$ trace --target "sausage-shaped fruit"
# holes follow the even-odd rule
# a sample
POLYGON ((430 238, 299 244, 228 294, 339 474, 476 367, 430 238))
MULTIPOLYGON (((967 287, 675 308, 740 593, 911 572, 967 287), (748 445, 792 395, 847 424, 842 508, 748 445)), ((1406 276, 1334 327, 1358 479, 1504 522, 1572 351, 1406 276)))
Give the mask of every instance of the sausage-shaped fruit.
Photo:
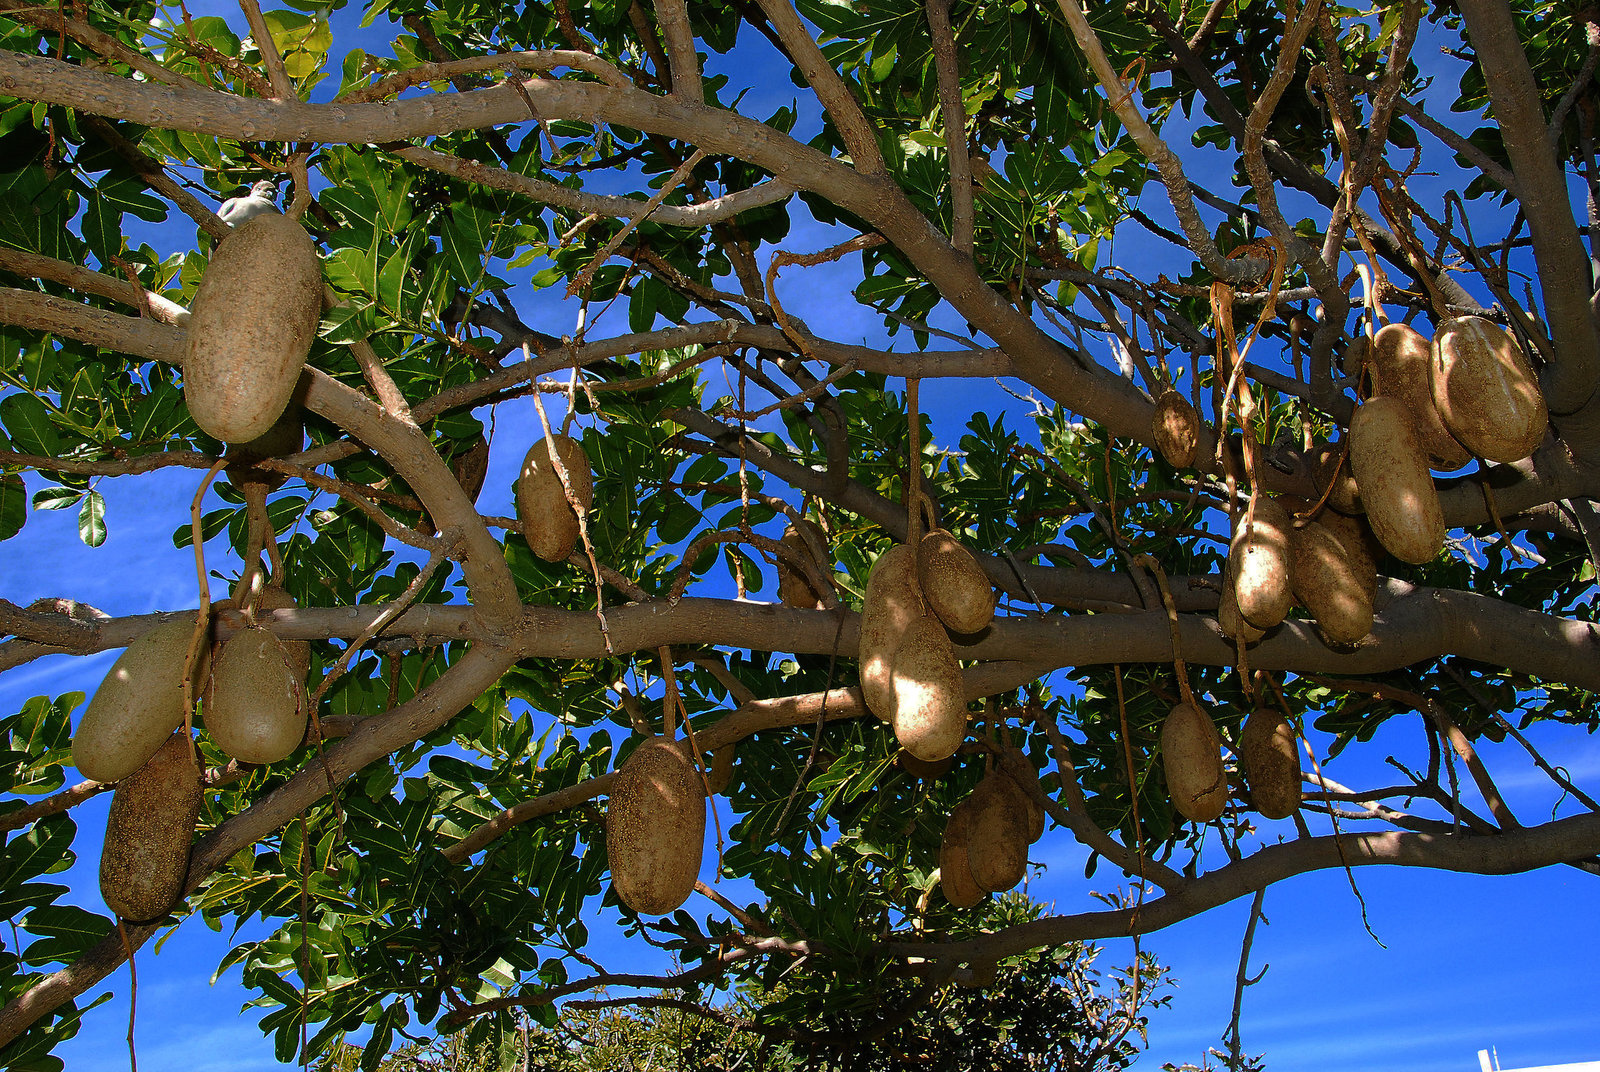
POLYGON ((967 711, 962 675, 949 638, 939 621, 931 615, 922 615, 908 627, 893 657, 891 679, 894 696, 893 726, 899 745, 918 759, 933 762, 953 755, 966 735, 967 711))
POLYGON ((238 227, 217 245, 195 295, 187 328, 183 373, 185 401, 200 429, 223 442, 244 444, 263 436, 284 413, 317 333, 322 308, 323 278, 315 244, 298 222, 276 213, 263 213, 238 227))
POLYGON ((995 605, 994 589, 971 553, 945 529, 934 529, 925 535, 918 546, 918 571, 923 595, 929 607, 950 630, 959 634, 974 634, 985 628, 992 619, 995 605))
POLYGON ((1255 808, 1266 818, 1284 819, 1299 807, 1302 795, 1298 743, 1293 729, 1281 713, 1270 709, 1257 709, 1247 718, 1241 734, 1240 760, 1255 808))
POLYGON ((1473 453, 1494 462, 1511 463, 1527 458, 1543 439, 1548 421, 1548 410, 1536 376, 1523 350, 1505 330, 1483 318, 1469 316, 1450 319, 1439 326, 1432 343, 1431 380, 1433 397, 1440 416, 1455 438, 1473 453))
MULTIPOLYGON (((779 598, 784 605, 802 609, 814 609, 822 603, 822 596, 813 586, 807 573, 780 555, 777 559, 777 569, 779 598)), ((825 567, 819 572, 826 574, 829 568, 818 557, 818 550, 826 551, 828 545, 826 535, 818 524, 807 519, 801 519, 789 525, 779 543, 790 549, 804 561, 825 567)))
POLYGON ((889 548, 874 563, 869 574, 860 623, 859 658, 862 693, 867 707, 883 721, 893 721, 894 695, 892 672, 894 656, 906 631, 922 614, 922 602, 916 578, 916 550, 902 543, 889 548))
POLYGON ((947 901, 956 908, 971 908, 983 900, 986 891, 979 887, 971 874, 969 860, 973 811, 969 796, 954 808, 949 817, 940 847, 940 884, 947 901))
POLYGON ((641 743, 617 771, 610 794, 606 817, 606 843, 614 886, 621 901, 639 914, 658 915, 672 912, 688 900, 699 873, 705 832, 706 799, 700 774, 681 744, 660 736, 641 743))
POLYGON ((1193 405, 1176 389, 1168 387, 1157 397, 1151 427, 1152 437, 1161 456, 1170 465, 1176 468, 1189 468, 1193 463, 1198 441, 1199 420, 1193 405))
POLYGON ((1367 584, 1363 568, 1338 535, 1320 523, 1312 521, 1295 530, 1291 537, 1292 586, 1296 600, 1312 614, 1320 631, 1329 644, 1341 648, 1353 647, 1370 633, 1373 622, 1372 590, 1367 584))
POLYGON ((1350 425, 1350 460, 1353 473, 1361 489, 1367 520, 1379 542, 1395 557, 1414 565, 1432 561, 1444 547, 1445 526, 1438 497, 1425 457, 1416 440, 1413 425, 1403 403, 1389 396, 1376 396, 1357 408, 1350 425))
POLYGON ((100 883, 103 901, 117 915, 134 923, 158 919, 172 910, 182 894, 201 801, 199 774, 187 734, 181 731, 171 734, 142 767, 121 782, 113 794, 101 858, 100 883))
POLYGON ((1450 433, 1442 421, 1433 396, 1430 368, 1432 349, 1430 341, 1408 325, 1395 323, 1387 325, 1376 333, 1371 350, 1376 394, 1393 396, 1401 401, 1413 419, 1419 444, 1441 470, 1452 470, 1464 466, 1472 456, 1450 433))
POLYGON ((1244 619, 1259 629, 1269 629, 1279 624, 1287 614, 1292 602, 1289 580, 1289 538, 1292 522, 1280 504, 1264 495, 1257 495, 1252 518, 1249 510, 1241 514, 1236 532, 1230 545, 1228 564, 1239 611, 1244 619))
POLYGON ((305 670, 296 665, 294 654, 266 628, 250 627, 235 633, 219 648, 203 708, 206 729, 218 747, 229 756, 243 763, 266 764, 278 762, 293 752, 305 737, 309 710, 302 686, 305 670))
MULTIPOLYGON (((104 782, 117 782, 141 768, 184 720, 182 678, 190 642, 196 624, 193 615, 186 615, 153 627, 134 641, 115 662, 88 705, 72 738, 73 763, 86 778, 104 782)), ((209 644, 203 651, 193 681, 193 696, 201 696, 210 665, 209 644)))
MULTIPOLYGON (((515 499, 525 538, 531 550, 542 559, 553 562, 563 561, 572 553, 580 534, 578 519, 552 461, 548 441, 541 437, 530 448, 515 486, 515 499)), ((559 433, 551 435, 555 445, 556 455, 565 471, 574 501, 586 512, 593 505, 593 475, 587 456, 578 441, 559 433)))
POLYGON ((1228 787, 1222 764, 1220 740, 1209 714, 1196 705, 1185 702, 1176 704, 1163 722, 1160 735, 1163 767, 1169 795, 1175 810, 1193 822, 1208 822, 1221 816, 1228 796, 1228 787))

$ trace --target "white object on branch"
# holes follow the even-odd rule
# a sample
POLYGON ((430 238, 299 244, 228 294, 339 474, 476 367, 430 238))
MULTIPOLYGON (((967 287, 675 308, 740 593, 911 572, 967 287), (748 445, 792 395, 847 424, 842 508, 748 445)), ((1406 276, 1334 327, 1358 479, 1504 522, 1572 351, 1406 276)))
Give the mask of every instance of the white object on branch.
POLYGON ((255 183, 247 196, 240 198, 231 198, 224 202, 218 212, 218 216, 231 226, 236 227, 248 220, 264 213, 279 211, 274 202, 277 196, 277 183, 264 180, 255 183))

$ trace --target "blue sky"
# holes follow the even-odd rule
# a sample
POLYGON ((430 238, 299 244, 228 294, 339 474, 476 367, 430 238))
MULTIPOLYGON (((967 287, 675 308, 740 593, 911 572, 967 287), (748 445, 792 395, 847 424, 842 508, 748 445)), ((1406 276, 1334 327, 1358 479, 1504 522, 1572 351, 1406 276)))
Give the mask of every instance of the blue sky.
MULTIPOLYGON (((1426 1072, 1475 1068, 1475 1050, 1495 1045, 1506 1067, 1600 1058, 1600 1013, 1595 1012, 1593 965, 1600 960, 1600 925, 1594 912, 1596 879, 1567 868, 1499 879, 1370 867, 1355 874, 1381 947, 1363 929, 1358 903, 1341 871, 1302 876, 1269 890, 1250 965, 1271 965, 1263 981, 1245 994, 1245 1047, 1267 1055, 1271 1070, 1322 1070, 1334 1064, 1379 1072, 1426 1072)), ((171 545, 170 532, 185 520, 198 473, 172 472, 103 482, 110 536, 99 550, 80 544, 72 511, 32 514, 22 534, 5 544, 0 596, 22 604, 44 596, 72 596, 116 615, 193 606, 193 559, 171 545)), ((157 955, 149 945, 140 955, 139 1061, 147 1070, 276 1069, 270 1043, 261 1037, 235 969, 212 986, 210 975, 233 941, 190 919, 157 955)), ((1156 1014, 1143 1067, 1199 1059, 1226 1026, 1248 903, 1238 901, 1145 939, 1180 982, 1172 1007, 1156 1014)), ((848 263, 779 279, 785 306, 843 342, 883 342, 882 325, 852 302, 840 302, 859 270, 848 263)), ((1117 876, 1108 868, 1085 880, 1082 851, 1056 830, 1032 854, 1046 869, 1030 878, 1029 893, 1065 913, 1089 907, 1088 892, 1111 890, 1117 876)), ((0 677, 0 709, 14 710, 30 696, 92 690, 115 653, 78 659, 54 656, 0 677)), ((74 1072, 125 1068, 126 969, 104 984, 117 994, 60 1053, 74 1072)), ((930 383, 924 392, 941 446, 953 447, 975 399, 993 409, 1019 407, 991 384, 930 383)), ((510 513, 510 486, 527 431, 502 420, 481 505, 486 513, 510 513)), ((1328 772, 1348 784, 1363 784, 1385 754, 1405 754, 1414 725, 1395 718, 1369 746, 1342 755, 1328 772)), ((73 875, 81 903, 99 910, 94 873, 106 800, 78 807, 80 861, 73 875)), ((1542 742, 1591 792, 1600 782, 1600 745, 1575 731, 1551 731, 1542 742)), ((1499 782, 1512 807, 1532 819, 1555 804, 1545 784, 1511 774, 1499 782)), ((518 295, 525 321, 550 331, 571 331, 571 314, 546 298, 518 295)), ((335 15, 335 42, 385 53, 391 31, 378 27, 352 38, 359 10, 335 15)), ((642 952, 597 926, 597 956, 605 962, 637 961, 642 952)), ((149 239, 163 255, 192 243, 193 230, 181 217, 149 239)), ((1139 275, 1163 268, 1160 251, 1123 246, 1117 260, 1139 275)), ((830 243, 822 228, 797 226, 785 248, 810 251, 830 243)), ((1496 772, 1522 770, 1514 746, 1485 746, 1485 760, 1496 772)), ((750 111, 763 116, 796 98, 764 87, 750 111)), ((210 0, 189 6, 194 14, 222 14, 243 33, 237 7, 210 0)), ((1103 968, 1131 958, 1130 942, 1107 942, 1103 968)), ((737 79, 758 66, 713 59, 737 79)), ((1164 219, 1167 207, 1153 189, 1143 207, 1164 219)), ((619 310, 590 334, 625 329, 619 310)), ((213 568, 238 568, 214 541, 213 568)))

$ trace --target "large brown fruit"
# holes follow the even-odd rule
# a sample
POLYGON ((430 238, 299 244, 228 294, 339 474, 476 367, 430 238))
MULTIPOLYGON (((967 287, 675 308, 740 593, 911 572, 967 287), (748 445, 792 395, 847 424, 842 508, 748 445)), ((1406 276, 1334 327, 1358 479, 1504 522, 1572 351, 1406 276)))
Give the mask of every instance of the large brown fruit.
POLYGON ((1547 408, 1537 378, 1523 350, 1506 331, 1488 320, 1470 316, 1451 319, 1440 325, 1433 338, 1431 367, 1433 399, 1446 426, 1467 449, 1491 462, 1512 463, 1528 457, 1543 439, 1548 421, 1547 408))
POLYGON ((1198 416, 1192 404, 1175 389, 1168 386, 1157 398, 1152 419, 1151 433, 1159 453, 1168 464, 1176 468, 1189 468, 1193 463, 1198 441, 1199 423, 1198 416))
POLYGON ((1020 883, 1026 874, 1029 825, 1026 804, 1019 787, 1003 773, 991 772, 980 782, 971 795, 973 811, 967 857, 972 878, 980 888, 989 892, 999 892, 1010 889, 1020 883))
POLYGON ((1247 621, 1240 613, 1231 574, 1225 567, 1221 575, 1221 589, 1218 611, 1218 623, 1224 634, 1235 641, 1241 641, 1247 645, 1257 643, 1265 634, 1265 630, 1258 628, 1247 621))
POLYGON ((933 762, 953 755, 965 737, 967 713, 963 679, 950 641, 942 625, 931 615, 922 615, 906 631, 893 658, 891 680, 894 697, 892 723, 899 745, 918 759, 933 762))
POLYGON ((1321 632, 1330 645, 1345 648, 1353 647, 1370 633, 1373 622, 1372 590, 1368 583, 1365 567, 1334 532, 1320 523, 1312 521, 1293 531, 1291 538, 1291 578, 1295 599, 1313 615, 1321 632))
MULTIPOLYGON (((287 591, 276 585, 267 585, 261 589, 256 598, 255 607, 258 617, 266 612, 298 609, 298 604, 287 591)), ((303 683, 310 666, 310 642, 300 640, 286 640, 281 642, 289 655, 291 663, 297 670, 296 679, 303 683)))
MULTIPOLYGON (((116 782, 138 771, 184 720, 182 693, 183 670, 195 624, 193 615, 186 615, 153 627, 133 642, 116 661, 87 706, 72 739, 73 762, 86 778, 104 782, 116 782)), ((210 669, 209 644, 203 650, 193 683, 193 696, 201 695, 210 669)))
POLYGON ((1275 710, 1257 709, 1247 718, 1241 734, 1240 759, 1252 801, 1259 812, 1268 818, 1279 819, 1287 817, 1299 807, 1302 797, 1298 742, 1294 730, 1283 716, 1275 710))
POLYGON ((922 592, 929 607, 950 630, 960 634, 974 634, 985 628, 992 619, 996 601, 993 587, 972 554, 946 530, 934 529, 924 536, 918 547, 917 560, 922 592))
POLYGON ((1432 347, 1430 341, 1407 324, 1388 324, 1376 333, 1371 351, 1376 394, 1393 396, 1401 401, 1414 420, 1419 444, 1441 470, 1452 470, 1464 466, 1472 456, 1450 433, 1441 419, 1433 395, 1430 370, 1432 347))
POLYGON ((863 698, 869 709, 883 721, 893 721, 894 695, 892 672, 894 656, 906 631, 923 613, 921 596, 916 578, 916 555, 912 547, 902 544, 891 547, 880 556, 871 568, 861 614, 858 655, 863 698))
POLYGON ((1340 445, 1324 443, 1314 447, 1309 457, 1309 466, 1316 496, 1320 499, 1326 490, 1328 505, 1346 514, 1362 514, 1364 510, 1357 483, 1351 474, 1348 458, 1341 463, 1343 449, 1340 445))
MULTIPOLYGON (((784 605, 802 609, 815 609, 822 603, 822 596, 812 585, 807 574, 780 555, 777 559, 777 573, 779 584, 779 598, 784 605)), ((807 562, 823 567, 820 572, 826 573, 832 566, 822 561, 813 547, 825 550, 828 546, 826 535, 818 524, 803 518, 790 524, 779 542, 807 562)))
POLYGON ((201 799, 199 774, 187 735, 180 731, 171 735, 140 769, 122 781, 113 794, 101 858, 100 883, 103 900, 113 913, 129 921, 144 922, 160 918, 172 910, 182 895, 201 799))
POLYGON ((1195 704, 1178 703, 1162 723, 1161 736, 1162 761, 1169 795, 1175 810, 1193 822, 1208 822, 1221 816, 1228 796, 1228 787, 1221 759, 1221 743, 1210 716, 1195 704))
MULTIPOLYGON (((572 552, 579 538, 579 522, 552 462, 548 442, 542 438, 534 443, 525 458, 521 473, 515 484, 515 498, 524 536, 531 550, 542 559, 553 562, 564 561, 572 552)), ((578 441, 559 433, 553 433, 556 453, 566 473, 574 499, 586 512, 593 504, 593 475, 587 456, 578 441)))
POLYGON ((614 887, 620 899, 636 913, 658 915, 672 912, 688 900, 700 869, 705 831, 706 799, 701 777, 682 745, 661 736, 641 743, 615 774, 606 815, 606 840, 614 887))
POLYGON ((1377 564, 1386 552, 1374 535, 1370 526, 1363 516, 1351 516, 1332 509, 1325 509, 1317 516, 1317 521, 1335 535, 1343 545, 1369 596, 1375 593, 1377 581, 1377 564))
POLYGON ((1003 752, 1011 758, 1011 762, 1003 769, 1008 782, 1014 787, 1025 808, 1027 820, 1027 839, 1030 845, 1036 842, 1042 837, 1047 819, 1045 808, 1037 799, 1029 787, 1016 782, 1012 774, 1013 767, 1026 771, 1034 771, 1033 767, 1021 750, 1014 747, 1006 747, 1003 752))
POLYGON ((952 810, 941 842, 940 853, 940 884, 947 901, 956 908, 971 908, 985 897, 985 891, 977 885, 970 871, 969 852, 972 836, 972 821, 974 810, 968 797, 952 810))
POLYGON ((203 710, 206 728, 218 748, 241 763, 268 764, 280 761, 293 752, 305 737, 309 710, 302 684, 305 671, 295 663, 294 655, 267 629, 250 626, 234 634, 224 643, 216 656, 203 710))
POLYGON ((902 749, 896 755, 897 764, 910 775, 925 781, 933 781, 947 773, 955 763, 952 756, 931 763, 919 759, 902 749))
POLYGON ((1443 548, 1445 529, 1441 508, 1425 456, 1416 441, 1412 423, 1403 403, 1391 397, 1376 396, 1357 408, 1350 425, 1350 464, 1361 489, 1368 522, 1381 545, 1400 560, 1417 565, 1433 560, 1443 548))
POLYGON ((205 433, 229 443, 247 443, 268 432, 285 410, 315 338, 322 309, 323 279, 315 244, 300 224, 276 213, 265 213, 249 220, 219 242, 198 286, 187 328, 183 373, 185 399, 192 416, 205 433))
POLYGON ((1239 611, 1245 620, 1259 629, 1270 629, 1282 621, 1291 606, 1289 538, 1292 522, 1284 508, 1275 501, 1261 494, 1255 501, 1253 520, 1247 521, 1250 512, 1242 512, 1230 547, 1228 563, 1239 611))

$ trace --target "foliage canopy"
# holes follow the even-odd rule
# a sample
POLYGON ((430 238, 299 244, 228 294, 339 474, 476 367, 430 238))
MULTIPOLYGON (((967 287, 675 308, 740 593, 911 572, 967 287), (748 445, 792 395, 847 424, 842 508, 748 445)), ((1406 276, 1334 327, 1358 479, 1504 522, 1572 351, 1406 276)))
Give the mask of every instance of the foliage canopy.
MULTIPOLYGON (((1497 874, 1560 864, 1600 871, 1600 807, 1538 750, 1550 723, 1597 728, 1594 610, 1600 410, 1592 260, 1573 205, 1595 206, 1595 12, 1545 0, 1343 8, 1324 4, 996 2, 374 0, 355 29, 344 0, 303 0, 229 19, 150 0, 0 3, 0 540, 48 510, 76 510, 82 541, 99 547, 117 524, 117 488, 178 470, 215 479, 196 521, 225 634, 244 625, 245 575, 267 569, 298 606, 254 613, 282 638, 310 641, 316 720, 308 742, 280 764, 232 764, 195 720, 207 788, 179 917, 280 925, 233 950, 283 1059, 316 1059, 362 1028, 372 1069, 411 1024, 468 1025, 478 1046, 606 982, 699 1001, 741 986, 762 997, 746 1015, 790 1028, 880 1014, 886 997, 1072 941, 1154 930, 1308 870, 1389 863, 1497 874), (1430 327, 1465 312, 1507 325, 1534 359, 1552 424, 1530 459, 1435 473, 1449 541, 1421 565, 1381 558, 1372 633, 1352 648, 1329 645, 1301 610, 1246 648, 1217 626, 1228 535, 1268 492, 1312 514, 1369 379, 1363 341, 1388 319, 1430 327), (305 437, 253 461, 202 432, 185 408, 181 365, 188 308, 226 225, 211 207, 264 179, 315 239, 330 296, 294 403, 305 437), (919 778, 856 689, 859 614, 872 562, 923 526, 927 514, 969 546, 1002 598, 995 623, 955 644, 977 720, 952 770, 919 778), (738 749, 707 866, 756 898, 742 907, 720 894, 663 918, 635 917, 612 894, 600 798, 638 741, 681 715, 704 755, 738 749), (1022 919, 951 907, 939 889, 939 845, 949 813, 997 763, 1030 786, 1086 864, 1127 875, 1129 900, 1022 919), (1233 753, 1253 707, 1280 707, 1316 755, 1294 820, 1264 821, 1231 759, 1229 805, 1215 823, 1187 820, 1170 802, 1161 765, 1161 721, 1192 690, 1233 753), (580 437, 596 481, 582 542, 566 562, 536 558, 508 504, 521 452, 556 429, 580 437), (1526 827, 1512 815, 1472 742, 1510 734, 1567 798, 1557 815, 1526 827), (1396 718, 1420 727, 1402 772, 1346 787, 1322 768, 1396 718), (642 981, 589 958, 592 926, 618 922, 678 959, 676 973, 642 981), (1152 447, 1155 398, 1174 385, 1201 416, 1194 465, 1176 468, 1152 447), (818 607, 774 604, 779 561, 818 583, 818 607), (821 523, 828 561, 817 564, 778 537, 800 516, 821 523)), ((50 876, 83 850, 70 808, 110 786, 66 784, 81 692, 37 697, 5 717, 3 903, 23 945, 0 954, 0 1064, 42 1070, 85 1012, 75 1001, 125 959, 113 919, 67 904, 50 876)), ((164 617, 103 613, 66 594, 24 607, 0 600, 0 670, 126 646, 164 617)), ((173 517, 177 546, 193 544, 190 518, 173 517)), ((162 923, 127 924, 136 948, 162 923)))

